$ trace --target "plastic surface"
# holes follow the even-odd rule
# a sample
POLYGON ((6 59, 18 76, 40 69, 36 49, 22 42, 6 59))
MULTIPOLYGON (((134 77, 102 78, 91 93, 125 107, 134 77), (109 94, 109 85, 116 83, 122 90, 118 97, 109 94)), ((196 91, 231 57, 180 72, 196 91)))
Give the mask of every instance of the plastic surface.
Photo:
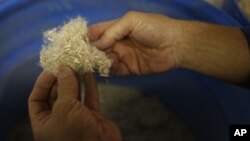
MULTIPOLYGON (((4 137, 8 134, 8 130, 21 118, 27 114, 27 99, 36 78, 41 70, 38 64, 38 54, 41 47, 42 40, 42 32, 50 28, 61 24, 70 18, 80 15, 86 17, 90 24, 119 17, 130 10, 159 13, 167 15, 175 18, 196 20, 234 26, 241 26, 238 22, 224 12, 210 6, 200 1, 192 0, 160 0, 156 1, 150 0, 130 0, 126 1, 120 0, 21 0, 4 0, 0 2, 0 103, 0 140, 4 140, 4 137)), ((111 84, 123 85, 136 88, 148 95, 152 95, 158 97, 187 123, 200 141, 225 141, 229 140, 228 131, 229 124, 236 123, 250 123, 250 113, 249 108, 250 92, 245 89, 218 81, 190 71, 180 69, 160 74, 138 77, 134 76, 122 77, 118 77, 112 76, 107 79, 99 78, 100 81, 107 82, 111 84)))
POLYGON ((241 10, 239 6, 236 1, 238 0, 224 0, 223 6, 222 9, 229 13, 232 16, 238 21, 240 22, 238 23, 241 23, 243 27, 248 26, 250 26, 250 22, 241 10))

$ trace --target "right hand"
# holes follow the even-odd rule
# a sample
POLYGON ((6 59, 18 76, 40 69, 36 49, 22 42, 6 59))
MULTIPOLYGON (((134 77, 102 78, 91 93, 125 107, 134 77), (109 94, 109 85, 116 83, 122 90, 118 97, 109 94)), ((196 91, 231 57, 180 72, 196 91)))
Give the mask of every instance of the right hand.
POLYGON ((111 121, 104 119, 100 114, 99 110, 99 106, 98 91, 94 74, 84 74, 85 96, 85 100, 83 105, 78 99, 79 93, 79 83, 75 74, 69 67, 65 67, 60 70, 57 78, 51 74, 46 71, 42 72, 38 78, 35 85, 29 98, 29 110, 33 134, 36 141, 101 141, 121 141, 121 136, 119 128, 111 121))
POLYGON ((89 31, 90 39, 94 42, 96 42, 96 46, 100 49, 104 50, 107 54, 113 61, 113 64, 111 68, 111 72, 117 75, 137 74, 138 75, 152 73, 157 73, 165 71, 174 68, 178 67, 178 57, 176 54, 176 43, 179 43, 175 35, 178 33, 178 22, 165 16, 157 14, 149 14, 137 12, 129 12, 119 19, 114 20, 100 23, 93 25, 89 27, 89 31))

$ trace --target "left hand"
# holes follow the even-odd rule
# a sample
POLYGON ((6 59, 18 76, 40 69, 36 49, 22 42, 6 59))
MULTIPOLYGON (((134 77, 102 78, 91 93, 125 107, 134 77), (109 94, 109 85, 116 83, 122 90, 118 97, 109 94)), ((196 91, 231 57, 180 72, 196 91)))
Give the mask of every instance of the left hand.
POLYGON ((99 109, 98 92, 96 84, 94 74, 88 74, 84 76, 85 88, 85 104, 83 104, 78 100, 79 92, 79 85, 76 77, 73 71, 69 68, 65 67, 60 72, 57 78, 45 71, 42 72, 37 80, 32 92, 29 98, 29 111, 32 127, 34 137, 36 141, 104 141, 117 141, 121 140, 121 136, 120 132, 118 128, 113 122, 103 119, 99 113, 99 109), (52 96, 56 100, 50 104, 52 96))

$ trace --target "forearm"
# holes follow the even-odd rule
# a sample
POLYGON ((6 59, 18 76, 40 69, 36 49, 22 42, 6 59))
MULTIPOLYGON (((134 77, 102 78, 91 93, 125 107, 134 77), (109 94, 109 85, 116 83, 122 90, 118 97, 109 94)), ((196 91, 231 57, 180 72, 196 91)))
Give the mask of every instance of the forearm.
POLYGON ((236 28, 216 25, 198 22, 188 22, 182 21, 179 23, 183 24, 181 34, 179 35, 183 41, 179 42, 178 49, 177 47, 176 52, 180 67, 190 69, 200 73, 220 79, 235 83, 238 83, 249 77, 250 73, 250 53, 249 49, 248 44, 244 35, 240 29, 236 28))

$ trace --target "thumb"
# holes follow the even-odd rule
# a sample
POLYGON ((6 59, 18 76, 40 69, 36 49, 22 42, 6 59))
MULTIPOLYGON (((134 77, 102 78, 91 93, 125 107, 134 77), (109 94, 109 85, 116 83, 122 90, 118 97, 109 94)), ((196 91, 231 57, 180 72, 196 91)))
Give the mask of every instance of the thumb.
POLYGON ((70 98, 77 99, 79 94, 79 84, 76 76, 72 70, 68 67, 65 67, 61 68, 58 74, 58 99, 66 98, 70 98))
POLYGON ((116 21, 108 28, 105 31, 101 37, 99 41, 96 42, 96 46, 101 49, 106 49, 112 45, 117 41, 121 40, 126 37, 131 33, 134 28, 134 22, 132 20, 134 19, 131 16, 131 14, 126 14, 126 15, 121 18, 121 19, 116 21))
POLYGON ((90 109, 97 112, 98 113, 100 111, 99 106, 99 97, 97 85, 96 79, 94 74, 92 73, 86 73, 83 78, 84 79, 85 91, 85 99, 84 104, 90 109))

